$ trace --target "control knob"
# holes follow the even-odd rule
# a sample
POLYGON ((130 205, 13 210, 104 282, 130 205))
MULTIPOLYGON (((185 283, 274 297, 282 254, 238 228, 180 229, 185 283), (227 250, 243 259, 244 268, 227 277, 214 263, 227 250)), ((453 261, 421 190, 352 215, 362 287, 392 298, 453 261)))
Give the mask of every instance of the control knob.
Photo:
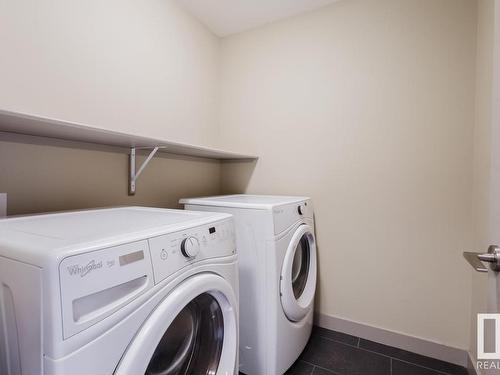
POLYGON ((298 210, 297 210, 300 215, 305 215, 307 213, 307 209, 306 204, 302 204, 298 206, 298 210))
POLYGON ((181 251, 184 256, 188 258, 193 258, 197 256, 200 250, 200 246, 199 242, 197 238, 193 236, 190 236, 182 240, 181 245, 181 251))

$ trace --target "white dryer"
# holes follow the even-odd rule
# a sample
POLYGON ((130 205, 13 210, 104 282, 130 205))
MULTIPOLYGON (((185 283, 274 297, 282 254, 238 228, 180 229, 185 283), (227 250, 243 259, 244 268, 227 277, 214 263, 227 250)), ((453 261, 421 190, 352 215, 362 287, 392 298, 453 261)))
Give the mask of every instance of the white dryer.
POLYGON ((313 211, 311 199, 304 197, 264 196, 248 195, 231 195, 214 197, 184 199, 180 201, 189 210, 225 212, 233 214, 235 221, 237 246, 239 255, 240 279, 240 371, 249 375, 274 375, 283 374, 298 357, 306 345, 311 333, 317 272, 313 211))
POLYGON ((233 221, 231 215, 133 207, 60 213, 0 220, 0 373, 8 375, 62 375, 201 374, 233 375, 237 366, 238 324, 238 274, 233 221))

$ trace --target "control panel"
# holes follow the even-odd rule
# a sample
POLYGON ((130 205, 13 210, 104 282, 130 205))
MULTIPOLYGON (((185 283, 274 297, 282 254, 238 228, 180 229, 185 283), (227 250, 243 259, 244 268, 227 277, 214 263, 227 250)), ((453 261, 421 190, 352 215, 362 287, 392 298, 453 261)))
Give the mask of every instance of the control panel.
POLYGON ((275 235, 277 235, 288 229, 292 225, 298 221, 306 219, 313 219, 314 209, 313 211, 312 201, 308 199, 304 201, 296 203, 280 206, 273 209, 274 219, 274 231, 275 235))
POLYGON ((235 236, 234 225, 232 219, 230 219, 189 229, 148 239, 150 249, 155 283, 158 283, 179 270, 189 265, 206 259, 229 256, 236 253, 235 236))

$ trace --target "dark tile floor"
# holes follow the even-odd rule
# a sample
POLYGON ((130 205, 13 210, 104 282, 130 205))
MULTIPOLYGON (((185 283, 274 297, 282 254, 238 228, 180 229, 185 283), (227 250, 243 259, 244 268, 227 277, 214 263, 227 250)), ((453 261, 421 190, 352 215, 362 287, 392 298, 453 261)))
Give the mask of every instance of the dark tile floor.
POLYGON ((366 340, 338 332, 315 327, 310 340, 304 351, 298 360, 285 375, 444 375, 467 375, 467 370, 460 366, 366 340))

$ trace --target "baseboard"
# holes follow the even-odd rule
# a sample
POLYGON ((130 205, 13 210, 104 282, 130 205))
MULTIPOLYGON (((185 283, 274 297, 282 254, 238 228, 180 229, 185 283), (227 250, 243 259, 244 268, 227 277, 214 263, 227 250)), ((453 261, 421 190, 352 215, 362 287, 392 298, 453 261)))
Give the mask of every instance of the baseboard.
POLYGON ((476 369, 475 365, 474 367, 475 360, 470 352, 468 352, 467 355, 467 364, 466 368, 467 368, 468 375, 481 375, 481 374, 480 370, 476 369))
POLYGON ((320 313, 315 313, 315 324, 321 327, 341 332, 394 347, 459 365, 464 367, 468 367, 469 353, 465 350, 452 347, 423 339, 384 329, 367 325, 320 313))

